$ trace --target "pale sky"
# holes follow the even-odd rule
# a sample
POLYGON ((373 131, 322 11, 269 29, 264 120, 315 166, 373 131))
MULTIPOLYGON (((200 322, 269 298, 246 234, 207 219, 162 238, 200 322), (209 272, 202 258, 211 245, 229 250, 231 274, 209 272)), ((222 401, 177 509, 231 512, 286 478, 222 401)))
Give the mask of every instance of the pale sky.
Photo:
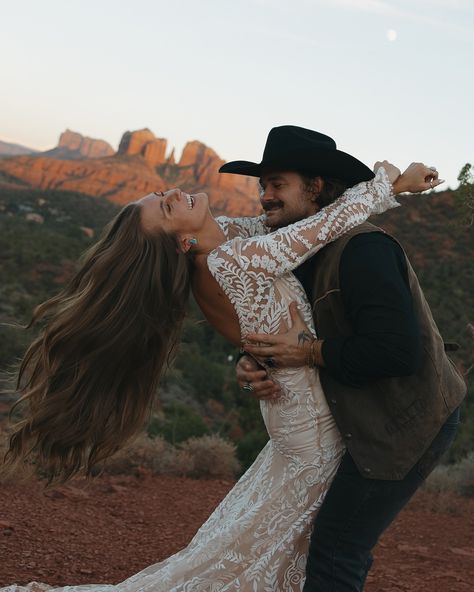
POLYGON ((65 128, 108 141, 116 149, 124 131, 148 127, 180 152, 186 141, 197 139, 212 147, 222 158, 260 161, 268 132, 274 125, 293 124, 315 129, 334 137, 339 147, 371 165, 375 160, 387 158, 402 168, 414 160, 437 166, 448 185, 455 188, 458 172, 466 162, 474 163, 474 0, 168 0, 0 0, 0 140, 15 142, 37 149, 52 149, 65 128))

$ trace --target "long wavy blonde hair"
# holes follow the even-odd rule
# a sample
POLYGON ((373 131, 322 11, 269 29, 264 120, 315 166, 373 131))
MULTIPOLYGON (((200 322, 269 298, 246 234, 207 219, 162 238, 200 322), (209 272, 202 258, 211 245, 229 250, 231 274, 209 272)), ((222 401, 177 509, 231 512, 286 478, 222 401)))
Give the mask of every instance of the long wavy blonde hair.
POLYGON ((83 256, 79 269, 64 290, 35 309, 29 327, 41 321, 44 325, 39 335, 27 350, 19 370, 17 388, 21 396, 13 408, 22 411, 22 419, 14 426, 5 460, 7 466, 34 459, 46 474, 50 482, 58 480, 65 481, 79 472, 90 474, 95 465, 111 455, 141 428, 151 407, 160 377, 174 351, 184 316, 189 293, 189 260, 179 250, 176 236, 160 233, 152 236, 144 232, 140 218, 140 206, 134 203, 123 208, 106 229, 101 239, 83 256))

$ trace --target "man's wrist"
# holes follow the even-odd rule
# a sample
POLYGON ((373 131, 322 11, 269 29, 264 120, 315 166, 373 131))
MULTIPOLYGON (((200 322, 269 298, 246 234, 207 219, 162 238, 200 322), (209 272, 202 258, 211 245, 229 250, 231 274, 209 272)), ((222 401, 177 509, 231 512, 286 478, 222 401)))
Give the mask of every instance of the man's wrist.
POLYGON ((322 354, 322 347, 324 340, 313 339, 309 345, 306 349, 306 355, 307 365, 310 367, 324 367, 325 365, 324 360, 322 354))

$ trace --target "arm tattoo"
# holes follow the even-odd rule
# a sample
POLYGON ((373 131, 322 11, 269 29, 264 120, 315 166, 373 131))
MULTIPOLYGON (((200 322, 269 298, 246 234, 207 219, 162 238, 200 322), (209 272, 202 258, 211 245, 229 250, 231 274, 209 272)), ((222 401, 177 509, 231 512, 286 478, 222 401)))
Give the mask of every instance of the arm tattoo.
POLYGON ((305 343, 305 342, 309 342, 313 340, 312 335, 308 332, 303 330, 303 331, 298 334, 298 345, 301 345, 305 343))

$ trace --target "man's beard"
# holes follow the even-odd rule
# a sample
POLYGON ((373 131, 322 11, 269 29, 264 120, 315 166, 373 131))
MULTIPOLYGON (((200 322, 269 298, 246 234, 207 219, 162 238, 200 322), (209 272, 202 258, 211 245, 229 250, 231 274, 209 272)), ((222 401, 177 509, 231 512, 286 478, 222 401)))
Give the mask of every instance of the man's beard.
POLYGON ((298 221, 303 218, 298 216, 296 212, 288 212, 285 208, 283 202, 276 201, 274 202, 266 203, 262 206, 266 216, 265 222, 268 227, 276 229, 283 227, 298 221), (273 211, 275 215, 271 215, 273 211))

